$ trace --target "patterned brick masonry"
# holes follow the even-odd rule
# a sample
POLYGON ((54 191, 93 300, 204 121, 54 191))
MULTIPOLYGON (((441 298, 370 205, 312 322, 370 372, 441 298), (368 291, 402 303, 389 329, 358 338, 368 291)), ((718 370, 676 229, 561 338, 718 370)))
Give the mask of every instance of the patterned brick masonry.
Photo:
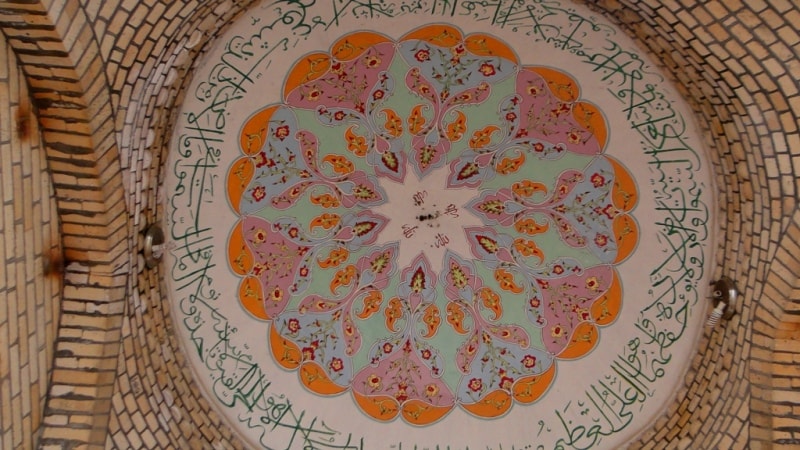
MULTIPOLYGON (((245 448, 200 393, 174 336, 168 305, 161 299, 162 269, 145 270, 141 255, 144 227, 163 218, 158 190, 176 108, 181 102, 192 65, 230 21, 252 3, 224 1, 19 1, 0 1, 0 189, 1 198, 0 302, 0 447, 5 448, 181 448, 245 448), (62 260, 63 276, 47 276, 43 261, 62 260)), ((726 275, 738 280, 744 302, 734 319, 705 334, 674 403, 630 448, 752 449, 793 448, 800 444, 800 213, 797 202, 800 175, 799 92, 800 9, 792 0, 738 1, 603 0, 586 3, 618 24, 663 64, 694 109, 712 152, 717 181, 718 225, 722 230, 715 276, 726 275)))

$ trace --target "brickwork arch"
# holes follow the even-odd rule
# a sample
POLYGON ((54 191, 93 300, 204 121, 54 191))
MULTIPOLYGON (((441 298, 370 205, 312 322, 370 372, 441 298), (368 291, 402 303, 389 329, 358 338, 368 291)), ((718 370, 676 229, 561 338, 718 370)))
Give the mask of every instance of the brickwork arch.
POLYGON ((98 46, 80 3, 76 1, 65 0, 49 2, 0 2, 0 27, 24 74, 36 115, 54 190, 59 221, 64 275, 60 320, 55 343, 55 353, 42 426, 39 432, 41 446, 51 442, 102 445, 106 435, 119 343, 122 313, 125 303, 128 264, 126 212, 107 84, 101 70, 103 62, 99 56, 98 46))

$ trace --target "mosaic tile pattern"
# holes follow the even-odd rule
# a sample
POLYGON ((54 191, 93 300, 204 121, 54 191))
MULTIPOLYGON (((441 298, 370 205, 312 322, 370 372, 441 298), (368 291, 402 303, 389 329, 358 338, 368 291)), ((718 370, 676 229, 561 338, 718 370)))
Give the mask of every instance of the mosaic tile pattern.
MULTIPOLYGON (((797 63, 800 11, 791 0, 682 2, 604 0, 590 4, 619 24, 664 64, 695 109, 713 150, 721 207, 718 215, 724 232, 716 275, 726 274, 738 280, 745 299, 736 317, 705 335, 674 405, 630 448, 794 448, 800 441, 800 400, 794 397, 800 386, 797 375, 800 271, 800 215, 797 211, 800 135, 797 128, 800 103, 796 81, 800 74, 797 63)), ((107 120, 105 127, 93 126, 97 150, 92 157, 102 169, 117 159, 125 174, 112 170, 103 179, 113 184, 98 197, 81 189, 86 179, 67 176, 54 164, 55 197, 67 205, 71 199, 82 198, 80 211, 107 211, 102 230, 117 219, 115 240, 136 251, 141 245, 140 229, 158 216, 156 184, 174 108, 184 95, 178 82, 204 47, 248 3, 212 2, 62 1, 44 5, 1 1, 0 24, 25 72, 41 122, 49 126, 41 132, 47 145, 59 142, 52 119, 68 118, 60 128, 81 129, 72 110, 48 109, 48 98, 63 90, 63 76, 41 71, 40 67, 73 67, 82 87, 72 90, 92 99, 106 88, 110 105, 94 120, 107 120), (29 23, 38 23, 52 17, 48 26, 38 28, 23 42, 13 37, 29 23), (37 51, 63 41, 68 65, 58 53, 37 51), (113 192, 122 192, 123 175, 127 194, 122 205, 113 192)), ((111 448, 243 448, 227 427, 199 395, 178 345, 171 337, 172 321, 159 296, 159 272, 144 272, 139 258, 133 258, 121 281, 99 279, 103 286, 128 286, 128 293, 104 290, 96 298, 126 298, 122 346, 104 336, 122 322, 123 308, 114 308, 75 318, 73 329, 90 348, 100 348, 112 361, 108 382, 114 391, 58 406, 47 425, 48 441, 53 447, 81 443, 111 448), (92 400, 111 411, 107 427, 100 421, 93 435, 83 406, 92 400)), ((89 222, 63 208, 60 217, 63 229, 75 225, 71 236, 106 239, 114 233, 97 233, 89 222)), ((69 357, 64 353, 52 373, 54 380, 74 384, 76 378, 64 363, 69 357)), ((66 238, 66 248, 77 248, 73 261, 91 262, 83 247, 66 238)), ((99 367, 104 359, 83 359, 83 367, 99 367)), ((80 286, 87 288, 95 284, 91 270, 80 286)), ((75 297, 82 300, 93 296, 88 289, 75 297)), ((51 385, 48 403, 60 393, 51 385)), ((64 163, 50 151, 47 160, 64 163)), ((70 135, 60 140, 72 143, 76 138, 70 135)), ((9 195, 4 176, 3 195, 9 195)), ((14 143, 11 152, 23 151, 14 143)), ((1 317, 0 326, 12 319, 1 317)))

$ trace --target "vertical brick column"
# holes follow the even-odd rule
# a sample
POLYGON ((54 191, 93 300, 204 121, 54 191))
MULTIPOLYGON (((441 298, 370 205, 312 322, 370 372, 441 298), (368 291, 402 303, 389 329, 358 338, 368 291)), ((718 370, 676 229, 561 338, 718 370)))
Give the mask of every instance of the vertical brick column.
POLYGON ((64 267, 62 309, 55 347, 55 355, 41 433, 41 444, 67 448, 82 446, 100 448, 104 445, 119 349, 121 319, 124 308, 129 264, 127 218, 108 90, 96 40, 78 1, 0 1, 0 26, 25 75, 37 116, 53 183, 61 226, 64 267))
POLYGON ((59 256, 58 219, 36 119, 31 110, 27 87, 12 51, 0 33, 0 449, 32 449, 41 424, 50 377, 60 304, 61 277, 48 270, 51 255, 59 256))

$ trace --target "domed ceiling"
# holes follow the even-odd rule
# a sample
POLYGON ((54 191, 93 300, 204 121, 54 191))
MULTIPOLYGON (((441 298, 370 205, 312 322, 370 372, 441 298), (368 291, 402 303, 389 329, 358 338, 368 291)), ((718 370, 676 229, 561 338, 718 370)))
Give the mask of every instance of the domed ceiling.
POLYGON ((263 3, 244 13, 216 42, 196 70, 179 114, 166 171, 166 279, 178 334, 205 395, 248 443, 265 448, 466 448, 614 448, 632 439, 669 403, 695 349, 705 311, 702 303, 711 259, 713 192, 709 165, 689 113, 674 89, 629 39, 600 17, 568 3, 534 1, 497 8, 484 2, 461 2, 455 12, 448 3, 354 4, 263 3))

